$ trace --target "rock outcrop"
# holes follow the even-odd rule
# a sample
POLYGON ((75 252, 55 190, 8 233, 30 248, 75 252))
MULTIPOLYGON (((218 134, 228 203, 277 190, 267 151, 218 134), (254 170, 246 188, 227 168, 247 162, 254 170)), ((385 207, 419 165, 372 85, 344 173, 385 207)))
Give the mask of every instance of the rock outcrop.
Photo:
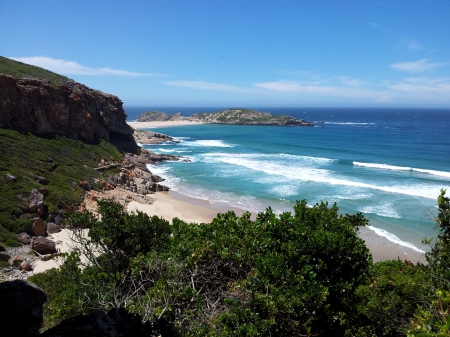
POLYGON ((174 138, 164 134, 150 131, 140 130, 136 130, 133 135, 136 142, 142 144, 159 144, 169 142, 178 143, 180 142, 174 139, 174 138))
POLYGON ((46 79, 28 78, 19 79, 8 75, 0 74, 0 128, 5 128, 29 132, 58 134, 90 142, 101 139, 111 142, 123 151, 136 153, 139 149, 132 136, 134 131, 126 122, 126 115, 123 109, 122 102, 118 97, 95 90, 74 81, 66 81, 53 85, 46 79))

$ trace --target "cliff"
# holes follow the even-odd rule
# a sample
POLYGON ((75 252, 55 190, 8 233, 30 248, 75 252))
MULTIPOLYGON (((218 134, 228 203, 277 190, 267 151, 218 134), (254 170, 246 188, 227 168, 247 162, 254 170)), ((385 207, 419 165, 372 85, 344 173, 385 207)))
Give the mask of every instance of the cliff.
MULTIPOLYGON (((1 68, 0 79, 0 128, 12 129, 20 131, 25 131, 43 134, 48 133, 63 135, 72 138, 92 142, 102 139, 110 142, 123 151, 135 152, 139 149, 132 136, 133 130, 126 122, 126 115, 123 109, 122 102, 118 97, 91 89, 86 86, 71 80, 64 80, 63 76, 57 81, 49 79, 29 78, 25 75, 21 79, 4 73, 8 72, 1 68)), ((26 65, 8 59, 8 61, 22 65, 26 69, 26 65)))
POLYGON ((140 122, 161 121, 174 121, 185 120, 195 122, 200 122, 210 124, 222 124, 245 125, 259 125, 282 126, 312 126, 315 124, 302 120, 298 120, 291 116, 283 115, 273 115, 269 113, 265 113, 249 109, 229 109, 211 113, 198 113, 188 117, 184 117, 179 113, 173 115, 169 115, 159 111, 155 111, 147 112, 138 117, 136 120, 140 122))

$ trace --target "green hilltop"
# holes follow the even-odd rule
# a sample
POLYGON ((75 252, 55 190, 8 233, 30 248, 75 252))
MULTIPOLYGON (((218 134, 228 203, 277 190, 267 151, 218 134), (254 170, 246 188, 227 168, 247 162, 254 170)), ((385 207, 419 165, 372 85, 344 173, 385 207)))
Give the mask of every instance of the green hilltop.
POLYGON ((15 78, 36 78, 48 80, 54 86, 59 83, 70 80, 68 77, 55 73, 45 69, 20 62, 7 58, 0 56, 0 74, 6 74, 11 76, 15 78))

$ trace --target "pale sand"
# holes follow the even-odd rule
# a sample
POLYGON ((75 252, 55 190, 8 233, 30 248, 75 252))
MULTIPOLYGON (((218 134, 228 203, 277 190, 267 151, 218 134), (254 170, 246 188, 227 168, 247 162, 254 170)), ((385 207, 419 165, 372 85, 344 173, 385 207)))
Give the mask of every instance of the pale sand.
MULTIPOLYGON (((169 221, 176 217, 188 223, 209 223, 216 217, 218 213, 224 213, 230 210, 234 211, 240 217, 245 211, 228 205, 227 203, 218 203, 212 204, 208 201, 189 197, 174 191, 167 192, 159 192, 153 195, 155 200, 153 204, 143 204, 133 201, 128 204, 127 211, 132 212, 138 210, 146 213, 150 216, 154 215, 165 218, 169 221)), ((373 256, 374 262, 396 259, 427 263, 423 254, 409 248, 398 245, 376 234, 372 231, 363 227, 360 230, 359 236, 365 241, 373 256)), ((62 244, 57 245, 61 252, 67 252, 73 245, 69 237, 67 229, 63 229, 60 233, 52 234, 54 241, 63 241, 62 244)), ((47 261, 37 261, 34 271, 35 274, 52 268, 58 268, 62 259, 54 259, 47 261)), ((252 213, 252 219, 255 219, 256 215, 252 213)))
POLYGON ((200 122, 182 121, 155 121, 153 122, 127 122, 128 124, 129 125, 135 129, 143 129, 148 128, 165 127, 176 126, 191 125, 204 124, 200 122))
MULTIPOLYGON (((69 230, 65 229, 62 229, 61 232, 52 234, 51 236, 55 242, 62 241, 62 243, 57 244, 56 247, 63 253, 68 252, 73 245, 71 240, 69 236, 69 230)), ((36 260, 33 272, 38 273, 48 270, 52 268, 58 268, 62 262, 61 258, 56 257, 47 261, 36 260)))

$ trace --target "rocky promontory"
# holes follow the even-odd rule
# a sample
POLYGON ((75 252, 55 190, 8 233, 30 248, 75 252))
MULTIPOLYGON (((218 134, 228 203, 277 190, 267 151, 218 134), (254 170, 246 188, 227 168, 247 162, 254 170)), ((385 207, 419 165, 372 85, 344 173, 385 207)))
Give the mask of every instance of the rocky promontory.
POLYGON ((126 122, 126 115, 123 109, 122 102, 117 96, 103 93, 71 80, 63 78, 57 82, 44 78, 19 78, 9 75, 7 71, 14 66, 28 69, 30 66, 6 59, 9 67, 5 70, 0 69, 0 128, 44 134, 48 133, 62 135, 72 138, 90 142, 101 139, 111 142, 123 151, 132 152, 137 152, 138 148, 132 136, 134 131, 126 122))
POLYGON ((248 109, 227 109, 218 112, 208 113, 197 113, 185 118, 179 113, 172 115, 164 113, 160 111, 151 111, 143 114, 135 119, 139 122, 166 121, 183 121, 198 122, 210 124, 221 124, 244 125, 258 125, 281 126, 313 126, 315 125, 302 119, 298 120, 291 116, 283 115, 275 115, 254 110, 248 109))

